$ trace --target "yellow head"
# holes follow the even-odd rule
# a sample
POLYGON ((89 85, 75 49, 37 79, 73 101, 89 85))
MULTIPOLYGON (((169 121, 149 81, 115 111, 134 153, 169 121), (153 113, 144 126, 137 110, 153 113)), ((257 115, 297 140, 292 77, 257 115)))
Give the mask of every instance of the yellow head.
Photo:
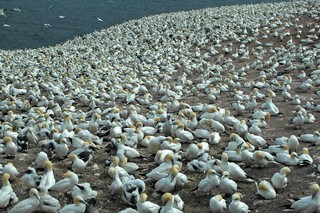
POLYGON ((280 174, 285 175, 289 174, 291 171, 289 167, 284 167, 280 170, 280 174))
POLYGON ((167 203, 168 202, 172 202, 173 198, 172 194, 170 193, 167 193, 163 194, 162 198, 162 202, 167 203))

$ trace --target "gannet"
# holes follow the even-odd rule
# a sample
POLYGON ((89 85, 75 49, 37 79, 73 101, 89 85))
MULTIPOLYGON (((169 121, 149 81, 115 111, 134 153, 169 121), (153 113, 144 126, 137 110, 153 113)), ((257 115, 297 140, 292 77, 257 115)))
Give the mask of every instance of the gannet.
POLYGON ((289 167, 284 167, 280 169, 280 172, 275 173, 271 178, 271 182, 273 187, 277 190, 278 189, 284 189, 287 185, 288 179, 287 181, 287 176, 291 171, 289 167))
POLYGON ((19 213, 23 212, 28 213, 34 212, 38 207, 40 204, 40 198, 38 192, 38 190, 34 188, 31 188, 29 192, 29 198, 26 199, 21 201, 14 206, 8 213, 19 213))
POLYGON ((63 179, 62 179, 57 182, 52 186, 48 189, 48 191, 52 191, 63 192, 63 193, 71 191, 78 182, 78 178, 77 174, 74 173, 70 171, 68 171, 63 175, 63 179))
POLYGON ((294 116, 292 120, 292 123, 294 126, 296 130, 298 126, 301 130, 303 124, 304 124, 305 117, 303 115, 301 111, 298 111, 296 115, 294 116))
POLYGON ((179 173, 176 167, 172 166, 170 170, 169 169, 169 174, 167 176, 160 179, 155 183, 155 187, 154 185, 156 191, 159 191, 164 193, 173 191, 175 189, 177 182, 177 178, 176 178, 178 173, 179 173))
POLYGON ((266 199, 272 199, 276 197, 276 193, 273 187, 270 182, 269 182, 265 180, 259 182, 255 182, 257 191, 257 194, 261 196, 266 199))
POLYGON ((313 163, 313 159, 312 158, 309 154, 309 151, 307 147, 304 147, 302 151, 304 152, 299 156, 299 165, 311 165, 313 163))
POLYGON ((31 167, 28 167, 25 171, 22 177, 21 176, 21 180, 23 184, 23 185, 29 189, 33 188, 38 187, 41 181, 42 177, 37 174, 35 169, 31 167))
POLYGON ((110 192, 112 196, 119 195, 121 195, 122 191, 122 183, 120 179, 117 171, 114 167, 110 167, 108 170, 108 173, 109 175, 113 180, 110 186, 109 185, 110 192))
POLYGON ((98 192, 97 191, 92 189, 90 183, 86 182, 80 184, 76 184, 71 193, 72 198, 76 198, 75 197, 80 195, 84 200, 90 204, 90 203, 94 203, 96 202, 96 198, 98 194, 98 192))
POLYGON ((200 180, 196 189, 205 193, 211 193, 211 191, 215 189, 220 183, 220 179, 218 173, 213 169, 209 169, 207 172, 206 177, 204 179, 200 180))
POLYGON ((146 175, 147 177, 157 181, 161 179, 162 178, 167 176, 169 171, 172 167, 174 164, 174 156, 171 154, 167 154, 165 157, 164 162, 162 163, 157 167, 152 170, 148 173, 146 175))
POLYGON ((85 212, 86 208, 87 202, 83 200, 84 199, 80 196, 76 196, 73 200, 73 204, 69 204, 65 206, 57 212, 60 213, 67 213, 72 212, 77 213, 81 213, 85 212))
POLYGON ((0 208, 6 208, 9 204, 13 203, 17 203, 18 202, 18 198, 13 190, 9 181, 10 177, 10 174, 6 173, 4 173, 2 177, 2 186, 0 189, 0 208))
POLYGON ((212 213, 221 213, 225 212, 227 208, 225 199, 223 199, 223 197, 219 194, 215 196, 210 199, 209 203, 209 207, 212 213))
POLYGON ((178 209, 173 206, 174 199, 172 194, 170 193, 164 193, 162 196, 162 202, 166 204, 165 205, 162 209, 161 207, 160 213, 165 213, 169 212, 176 213, 180 213, 184 212, 178 209))
POLYGON ((274 158, 269 152, 261 150, 257 150, 253 152, 253 157, 254 163, 258 165, 260 167, 265 167, 271 162, 272 162, 277 163, 275 162, 274 162, 274 158))
POLYGON ((40 204, 38 208, 41 212, 42 211, 50 213, 56 213, 61 207, 59 200, 58 200, 50 195, 49 196, 48 191, 46 187, 44 186, 39 186, 38 189, 39 190, 40 204))
POLYGON ((299 136, 298 135, 298 140, 302 141, 303 142, 311 143, 317 145, 317 143, 320 143, 320 135, 319 131, 314 131, 312 134, 310 133, 303 134, 299 136))
POLYGON ((14 180, 15 179, 19 176, 20 176, 20 174, 14 165, 10 162, 8 163, 3 167, 2 171, 3 173, 7 173, 10 174, 10 180, 14 180))
POLYGON ((290 209, 286 209, 283 211, 293 211, 291 210, 298 212, 317 212, 320 206, 320 201, 319 203, 320 197, 320 188, 318 184, 312 184, 310 188, 311 194, 310 196, 307 196, 300 198, 292 203, 290 207, 290 209))
POLYGON ((121 176, 122 187, 121 198, 123 202, 131 206, 132 206, 136 205, 137 201, 138 201, 140 196, 139 195, 145 191, 146 187, 144 181, 138 178, 134 178, 133 176, 123 176, 122 178, 121 176))
POLYGON ((47 159, 48 161, 48 156, 45 152, 41 151, 40 151, 37 156, 34 163, 36 168, 39 169, 43 169, 45 165, 44 163, 47 159))
POLYGON ((231 177, 237 179, 244 179, 249 181, 251 179, 248 179, 246 172, 238 165, 232 162, 228 162, 228 155, 226 153, 222 153, 221 160, 221 170, 224 171, 228 171, 231 177))
POLYGON ((68 157, 72 162, 71 167, 72 171, 76 173, 80 173, 84 172, 85 168, 86 168, 89 161, 84 162, 82 159, 78 158, 78 156, 74 154, 69 154, 68 157))
POLYGON ((257 147, 261 147, 267 144, 266 140, 261 136, 252 134, 248 132, 246 134, 245 132, 244 138, 248 140, 248 142, 249 142, 253 145, 257 147))
POLYGON ((240 195, 237 193, 236 193, 232 195, 232 200, 228 207, 228 209, 230 212, 231 213, 247 213, 249 212, 249 208, 248 205, 241 201, 240 195))
POLYGON ((18 148, 16 144, 17 143, 14 143, 11 137, 6 136, 3 138, 3 142, 5 145, 5 154, 9 157, 15 157, 16 153, 17 155, 18 148))
POLYGON ((47 160, 44 161, 44 166, 45 170, 42 176, 39 186, 43 186, 47 189, 54 185, 56 181, 55 180, 54 174, 52 168, 53 167, 51 161, 47 160))
POLYGON ((299 160, 298 156, 296 152, 291 152, 290 154, 286 153, 277 153, 275 159, 276 161, 285 165, 292 166, 297 165, 299 164, 299 160))
POLYGON ((228 171, 224 171, 222 176, 220 180, 220 183, 219 187, 222 192, 229 195, 234 193, 236 192, 238 187, 236 182, 234 180, 230 179, 230 173, 228 171))
POLYGON ((147 194, 141 192, 139 202, 138 200, 136 207, 137 205, 137 211, 138 209, 139 213, 148 213, 159 212, 160 208, 160 206, 156 204, 149 201, 147 201, 147 194))

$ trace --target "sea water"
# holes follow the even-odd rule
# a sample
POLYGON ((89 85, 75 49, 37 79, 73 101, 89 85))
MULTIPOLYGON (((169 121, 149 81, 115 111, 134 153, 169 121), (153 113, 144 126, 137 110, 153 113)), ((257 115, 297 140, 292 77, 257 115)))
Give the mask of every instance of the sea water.
POLYGON ((0 0, 0 8, 4 9, 5 16, 0 16, 0 49, 15 49, 36 48, 44 46, 52 46, 66 41, 75 37, 86 34, 130 20, 152 15, 171 12, 183 11, 237 4, 246 4, 268 2, 278 2, 281 0, 184 0, 0 0))

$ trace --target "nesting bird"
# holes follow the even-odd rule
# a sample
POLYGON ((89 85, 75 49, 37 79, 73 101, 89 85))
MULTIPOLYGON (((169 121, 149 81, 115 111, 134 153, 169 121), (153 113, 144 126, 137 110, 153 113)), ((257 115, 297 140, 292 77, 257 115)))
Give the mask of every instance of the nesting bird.
POLYGON ((26 199, 21 201, 14 206, 10 211, 7 212, 12 213, 17 213, 24 212, 29 213, 33 212, 37 209, 40 204, 40 199, 39 194, 37 189, 33 188, 31 188, 29 192, 29 198, 26 199))
POLYGON ((55 191, 65 193, 71 191, 78 182, 78 175, 70 171, 68 171, 63 175, 63 179, 61 179, 49 188, 48 191, 55 191))
POLYGON ((280 169, 280 172, 278 172, 272 175, 271 180, 272 186, 277 190, 282 190, 286 187, 288 182, 287 177, 287 176, 291 171, 289 167, 284 167, 280 169))
POLYGON ((6 208, 9 204, 13 203, 17 203, 18 202, 18 198, 13 190, 9 181, 10 177, 10 174, 6 173, 4 173, 2 177, 2 186, 0 189, 0 208, 6 208))

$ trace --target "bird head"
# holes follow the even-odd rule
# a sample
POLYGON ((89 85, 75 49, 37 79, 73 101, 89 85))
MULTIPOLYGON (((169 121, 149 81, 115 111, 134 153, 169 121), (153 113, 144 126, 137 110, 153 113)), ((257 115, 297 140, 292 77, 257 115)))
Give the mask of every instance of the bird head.
POLYGON ((3 143, 5 143, 12 142, 12 138, 7 136, 6 135, 3 139, 3 143))
POLYGON ((285 175, 289 174, 291 171, 289 167, 284 167, 280 170, 280 174, 285 175))
POLYGON ((268 191, 270 190, 267 185, 263 182, 261 182, 258 184, 258 188, 259 190, 268 191))
POLYGON ((166 193, 162 195, 162 201, 163 203, 172 202, 173 198, 173 197, 171 193, 166 193))
POLYGON ((147 198, 148 197, 146 193, 141 193, 140 196, 140 202, 142 203, 146 202, 147 198))
POLYGON ((241 199, 240 194, 238 193, 234 193, 232 196, 232 200, 235 201, 240 201, 241 199))

